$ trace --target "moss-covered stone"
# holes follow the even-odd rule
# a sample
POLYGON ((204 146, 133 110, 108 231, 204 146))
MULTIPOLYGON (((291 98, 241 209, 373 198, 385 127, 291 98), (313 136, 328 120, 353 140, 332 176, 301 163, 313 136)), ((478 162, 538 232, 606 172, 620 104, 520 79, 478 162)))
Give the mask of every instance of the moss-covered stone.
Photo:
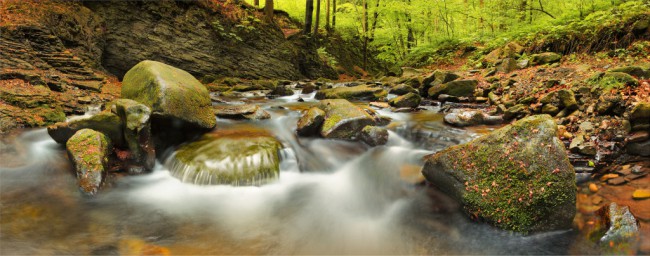
POLYGON ((389 90, 389 93, 392 94, 399 95, 403 95, 409 93, 418 93, 418 91, 414 88, 406 84, 398 84, 389 90))
POLYGON ((632 76, 645 79, 650 78, 650 70, 643 68, 639 66, 622 66, 624 67, 619 67, 610 69, 607 71, 612 72, 619 72, 628 74, 632 76))
POLYGON ((115 145, 119 147, 124 147, 126 145, 123 133, 123 123, 119 116, 107 111, 105 111, 86 118, 72 120, 68 122, 60 122, 48 127, 47 128, 48 133, 57 143, 62 144, 66 143, 76 132, 82 129, 91 129, 102 133, 108 136, 115 145))
POLYGON ((397 108, 404 108, 406 107, 411 108, 415 108, 420 105, 422 99, 420 95, 412 92, 407 94, 393 98, 389 102, 390 105, 397 108))
POLYGON ((216 116, 220 118, 229 119, 242 119, 253 120, 266 119, 270 118, 270 114, 261 108, 257 105, 249 104, 242 104, 240 105, 219 105, 213 106, 214 111, 216 116))
POLYGON ((360 140, 371 146, 376 146, 383 145, 387 143, 389 134, 387 129, 383 127, 371 126, 365 126, 360 132, 359 136, 360 140))
POLYGON ((564 229, 570 228, 576 210, 575 206, 576 192, 574 170, 569 162, 563 143, 556 137, 557 126, 549 115, 536 115, 521 120, 490 133, 466 144, 451 147, 432 155, 425 157, 426 162, 422 171, 427 180, 463 204, 465 212, 474 219, 486 222, 503 229, 526 233, 564 229))
POLYGON ((555 63, 560 61, 562 56, 560 54, 552 52, 544 52, 546 53, 532 54, 531 57, 530 61, 532 65, 537 65, 550 64, 555 63))
POLYGON ((76 171, 77 178, 80 191, 86 195, 91 196, 95 195, 99 190, 106 175, 110 152, 112 148, 111 142, 109 138, 100 132, 89 129, 81 129, 74 134, 66 143, 66 147, 68 155, 76 171))
POLYGON ((558 113, 563 110, 567 112, 571 112, 578 109, 578 104, 575 98, 574 92, 565 88, 560 90, 551 92, 544 96, 540 101, 543 105, 542 109, 542 113, 554 115, 558 113))
POLYGON ((261 185, 279 177, 279 151, 281 143, 265 131, 252 128, 242 128, 230 130, 221 130, 206 134, 197 141, 181 146, 176 152, 168 164, 172 175, 185 182, 204 185, 226 184, 235 185, 261 185))
POLYGON ((504 114, 503 117, 505 120, 509 120, 522 118, 530 114, 530 111, 528 110, 528 106, 521 104, 517 104, 507 109, 504 114))
POLYGON ((335 99, 358 100, 377 100, 387 95, 387 92, 383 89, 379 87, 371 85, 357 85, 359 86, 347 87, 339 87, 330 89, 326 89, 318 91, 315 96, 316 99, 335 99))
POLYGON ((429 95, 429 91, 432 86, 436 86, 450 82, 460 78, 460 76, 450 71, 436 70, 429 76, 425 78, 422 83, 424 85, 420 89, 421 96, 426 97, 429 95))
POLYGON ((129 70, 124 77, 122 87, 122 98, 132 99, 141 103, 151 108, 153 114, 167 118, 179 119, 201 127, 210 129, 216 126, 216 120, 211 106, 211 102, 208 90, 195 78, 187 72, 160 62, 146 60, 139 63, 129 70))
POLYGON ((321 128, 320 133, 322 137, 327 138, 350 140, 356 140, 359 131, 368 125, 374 125, 376 122, 373 116, 371 116, 368 112, 344 99, 335 99, 331 100, 324 100, 317 106, 325 112, 325 120, 321 128))
POLYGON ((470 97, 474 95, 474 91, 478 84, 478 80, 458 80, 442 84, 431 87, 428 92, 428 96, 433 99, 435 99, 441 94, 445 94, 458 97, 470 97))
POLYGON ((646 124, 650 124, 650 102, 640 102, 635 106, 634 106, 630 113, 629 119, 633 126, 637 125, 646 124))
POLYGON ((322 126, 325 119, 325 112, 317 107, 312 107, 298 120, 297 127, 296 131, 298 135, 303 136, 311 136, 319 134, 322 126))
POLYGON ((151 126, 150 124, 151 110, 145 105, 129 99, 119 99, 109 104, 111 112, 119 116, 123 125, 124 138, 130 152, 129 157, 129 171, 133 173, 139 173, 152 170, 155 163, 155 151, 151 134, 151 126))
POLYGON ((628 74, 620 72, 607 72, 603 73, 598 73, 587 79, 587 84, 591 85, 591 92, 594 93, 600 94, 604 92, 608 92, 614 89, 620 90, 628 86, 636 87, 640 84, 635 78, 628 74))

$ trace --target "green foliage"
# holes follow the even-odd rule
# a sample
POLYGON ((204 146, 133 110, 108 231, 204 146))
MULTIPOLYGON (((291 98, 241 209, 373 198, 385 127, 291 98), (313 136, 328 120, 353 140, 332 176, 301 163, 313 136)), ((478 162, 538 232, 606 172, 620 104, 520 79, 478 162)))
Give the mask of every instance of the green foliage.
POLYGON ((331 67, 336 67, 338 64, 337 60, 333 56, 328 53, 324 47, 320 47, 322 48, 317 49, 318 54, 320 58, 323 62, 328 64, 331 67))

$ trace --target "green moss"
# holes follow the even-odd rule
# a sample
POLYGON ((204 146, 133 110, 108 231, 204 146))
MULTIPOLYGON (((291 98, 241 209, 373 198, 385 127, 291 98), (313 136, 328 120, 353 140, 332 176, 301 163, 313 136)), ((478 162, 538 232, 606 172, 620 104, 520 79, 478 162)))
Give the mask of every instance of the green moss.
POLYGON ((635 78, 628 74, 620 72, 607 72, 603 73, 598 73, 594 75, 587 80, 587 84, 591 85, 592 88, 590 92, 600 94, 603 92, 608 92, 614 89, 620 90, 628 86, 636 87, 640 84, 635 78))
POLYGON ((370 85, 358 85, 360 86, 348 87, 340 87, 329 89, 321 90, 314 96, 318 99, 336 99, 359 100, 377 100, 387 95, 387 92, 383 89, 379 87, 375 87, 370 85))

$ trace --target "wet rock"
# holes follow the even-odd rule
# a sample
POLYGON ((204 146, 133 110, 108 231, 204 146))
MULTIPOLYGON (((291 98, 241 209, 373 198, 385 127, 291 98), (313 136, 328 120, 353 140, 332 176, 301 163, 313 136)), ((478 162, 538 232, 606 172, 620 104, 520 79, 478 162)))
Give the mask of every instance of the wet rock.
POLYGON ((294 91, 288 86, 284 85, 279 85, 269 93, 269 95, 278 96, 289 96, 294 95, 294 91))
POLYGON ((556 136, 557 128, 553 119, 547 115, 537 115, 523 119, 468 143, 451 147, 432 155, 425 157, 426 162, 422 171, 427 180, 463 204, 467 214, 476 219, 484 221, 503 229, 527 233, 571 228, 572 221, 575 214, 576 191, 574 170, 570 163, 562 143, 556 136))
POLYGON ((391 94, 400 95, 404 95, 410 93, 418 93, 418 91, 412 87, 408 85, 404 84, 399 84, 389 90, 390 95, 391 94))
POLYGON ((171 174, 184 182, 203 185, 229 184, 234 185, 262 185, 279 177, 279 150, 282 144, 266 131, 249 128, 242 128, 234 130, 221 130, 205 134, 197 141, 186 144, 180 147, 168 164, 171 174))
POLYGON ((430 88, 433 86, 436 86, 450 82, 460 78, 460 76, 450 71, 436 70, 429 76, 423 79, 423 85, 420 89, 420 94, 424 97, 428 97, 429 95, 428 93, 430 88))
POLYGON ((77 174, 78 185, 81 192, 88 196, 94 196, 99 190, 106 175, 110 151, 112 148, 111 140, 105 135, 100 132, 89 129, 81 129, 74 134, 66 143, 66 147, 69 157, 72 162, 77 174))
POLYGON ((353 104, 346 100, 340 99, 336 99, 332 100, 324 100, 317 106, 325 112, 325 119, 320 132, 321 136, 325 138, 352 140, 356 140, 356 137, 361 130, 366 126, 376 124, 375 118, 363 109, 353 104))
POLYGON ((435 99, 441 94, 446 94, 459 97, 469 97, 473 96, 475 90, 478 84, 478 80, 458 80, 443 84, 432 86, 428 91, 428 96, 435 99))
POLYGON ((314 84, 310 83, 309 83, 305 85, 304 85, 301 91, 302 94, 309 94, 314 92, 315 90, 316 92, 316 86, 314 84))
POLYGON ((454 126, 461 127, 481 125, 485 124, 492 125, 499 124, 503 122, 503 118, 499 116, 491 116, 481 111, 477 110, 464 110, 461 112, 454 112, 446 114, 444 118, 444 122, 454 126))
POLYGON ((151 133, 150 119, 151 115, 151 110, 145 105, 129 99, 119 99, 114 102, 110 108, 111 112, 119 116, 123 127, 124 138, 130 152, 128 168, 130 173, 141 173, 147 171, 152 171, 155 163, 155 150, 151 133))
POLYGON ((641 127, 648 126, 650 123, 650 102, 641 102, 634 106, 630 113, 629 120, 632 126, 632 130, 641 130, 641 127))
POLYGON ((621 185, 627 183, 627 180, 623 177, 616 177, 618 178, 614 178, 607 180, 607 184, 611 185, 615 185, 616 186, 621 185))
POLYGON ((60 122, 47 127, 48 134, 59 144, 64 144, 78 131, 84 129, 91 129, 102 133, 108 136, 114 145, 121 147, 126 146, 123 129, 124 125, 120 117, 108 111, 104 111, 90 117, 72 120, 68 122, 60 122))
POLYGON ((605 235, 599 239, 602 248, 603 248, 608 252, 624 253, 631 254, 636 252, 640 238, 639 229, 639 225, 627 206, 619 206, 615 203, 611 203, 609 206, 605 206, 598 211, 602 221, 607 229, 605 235))
POLYGON ((203 85, 190 74, 182 70, 159 62, 146 60, 139 63, 129 70, 124 77, 122 85, 122 90, 121 94, 123 98, 132 99, 141 103, 151 108, 153 114, 153 118, 160 118, 181 120, 201 128, 211 129, 216 126, 216 119, 213 112, 209 93, 205 86, 203 85))
POLYGON ((270 114, 261 108, 257 105, 249 104, 240 104, 236 105, 217 105, 212 107, 216 116, 220 118, 231 119, 242 119, 253 120, 266 119, 270 118, 270 114))
POLYGON ((311 136, 318 135, 321 129, 323 123, 325 119, 325 112, 317 107, 312 107, 298 120, 296 133, 301 136, 311 136))
POLYGON ((641 142, 637 142, 627 143, 626 146, 626 150, 628 154, 642 156, 650 156, 650 140, 646 140, 648 141, 641 142))
POLYGON ((531 57, 530 61, 532 65, 537 65, 550 64, 555 63, 560 61, 562 56, 560 54, 552 52, 544 52, 546 53, 535 54, 531 55, 531 57))
POLYGON ((517 104, 507 109, 504 113, 503 118, 506 120, 519 119, 524 117, 530 114, 530 111, 529 111, 527 106, 522 104, 517 104))
POLYGON ((360 140, 371 146, 377 146, 386 144, 388 140, 389 135, 387 129, 383 127, 371 126, 365 126, 360 132, 359 136, 360 140))
POLYGON ((374 101, 386 96, 387 92, 382 88, 371 85, 358 85, 360 86, 348 87, 339 87, 330 89, 326 89, 318 91, 315 96, 316 99, 335 99, 358 100, 367 100, 374 101))
POLYGON ((420 95, 416 93, 412 92, 411 92, 404 95, 396 97, 390 100, 389 103, 392 106, 398 108, 404 108, 406 107, 410 108, 414 108, 420 105, 422 99, 420 95))
POLYGON ((641 200, 650 198, 650 189, 638 189, 634 191, 632 197, 637 200, 641 200))

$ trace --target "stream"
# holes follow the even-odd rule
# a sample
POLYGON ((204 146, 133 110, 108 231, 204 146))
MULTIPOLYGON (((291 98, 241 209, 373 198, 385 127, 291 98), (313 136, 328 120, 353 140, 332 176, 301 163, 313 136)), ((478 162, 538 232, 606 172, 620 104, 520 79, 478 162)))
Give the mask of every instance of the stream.
POLYGON ((298 138, 294 132, 301 111, 315 102, 312 95, 301 95, 307 101, 298 103, 298 95, 269 100, 252 98, 245 101, 260 105, 272 115, 271 119, 256 121, 238 121, 218 119, 217 129, 236 129, 242 125, 258 127, 270 131, 283 143, 279 180, 262 186, 238 187, 224 185, 204 186, 183 183, 171 175, 163 161, 157 163, 152 173, 137 176, 111 175, 107 184, 95 198, 85 198, 78 192, 74 172, 67 159, 64 147, 56 144, 48 135, 45 129, 23 130, 1 140, 0 149, 0 255, 44 255, 63 254, 100 255, 133 254, 150 251, 184 255, 191 254, 570 254, 593 253, 591 242, 579 240, 573 230, 536 234, 527 236, 503 231, 472 221, 459 211, 460 206, 433 188, 409 182, 423 164, 422 157, 453 145, 468 141, 493 128, 456 129, 445 125, 435 106, 413 113, 394 113, 383 109, 379 113, 393 118, 388 145, 371 148, 362 143, 310 138, 298 138))

